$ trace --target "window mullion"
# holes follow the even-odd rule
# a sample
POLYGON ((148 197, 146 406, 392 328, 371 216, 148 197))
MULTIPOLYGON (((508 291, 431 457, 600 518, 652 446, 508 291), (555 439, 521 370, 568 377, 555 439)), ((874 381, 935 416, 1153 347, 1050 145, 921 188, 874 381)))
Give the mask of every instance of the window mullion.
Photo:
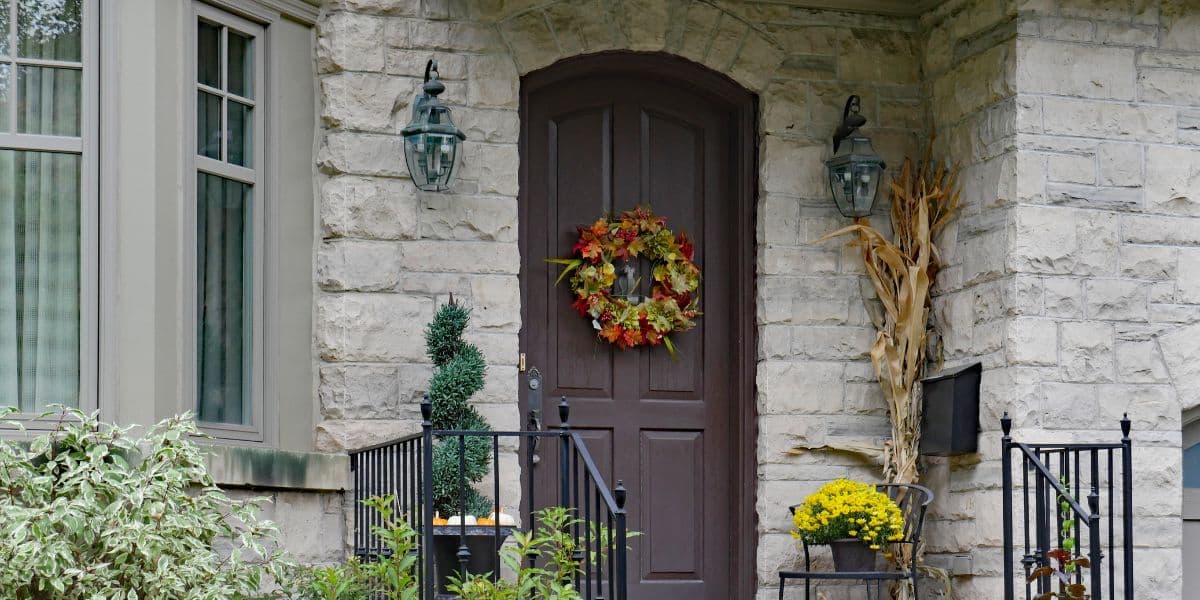
POLYGON ((14 56, 10 58, 16 66, 27 66, 82 70, 83 66, 82 62, 64 61, 60 60, 33 58, 27 58, 14 56))
POLYGON ((14 61, 10 64, 9 75, 10 79, 9 84, 10 93, 8 110, 9 114, 9 131, 17 132, 18 103, 17 98, 18 88, 17 81, 18 75, 15 59, 19 53, 17 46, 18 36, 17 32, 18 14, 18 1, 10 0, 9 5, 9 31, 5 32, 9 39, 9 58, 14 61))
POLYGON ((221 30, 219 49, 219 84, 221 88, 221 113, 218 121, 220 125, 220 153, 221 161, 228 162, 228 138, 229 134, 228 125, 228 101, 227 92, 229 88, 227 64, 228 48, 228 36, 229 30, 228 26, 222 25, 221 30))

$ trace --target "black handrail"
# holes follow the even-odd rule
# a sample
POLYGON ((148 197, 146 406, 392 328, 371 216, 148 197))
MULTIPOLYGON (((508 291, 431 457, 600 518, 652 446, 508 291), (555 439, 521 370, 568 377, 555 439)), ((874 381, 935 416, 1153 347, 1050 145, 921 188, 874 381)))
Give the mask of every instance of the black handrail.
POLYGON ((1085 539, 1088 566, 1063 574, 1071 584, 1084 584, 1083 570, 1088 572, 1087 595, 1092 600, 1117 597, 1118 593, 1127 600, 1133 599, 1133 519, 1131 423, 1127 414, 1121 421, 1122 440, 1118 443, 1021 443, 1012 439, 1012 420, 1006 413, 1001 420, 1002 430, 1003 538, 1004 588, 1006 600, 1015 600, 1017 577, 1015 562, 1014 497, 1019 489, 1023 527, 1023 559, 1026 600, 1052 592, 1057 581, 1043 568, 1052 566, 1052 550, 1063 549, 1073 558, 1083 555, 1085 539), (1121 485, 1122 577, 1123 589, 1118 589, 1116 574, 1116 499, 1115 482, 1119 473, 1121 485), (1021 460, 1021 483, 1018 489, 1014 480, 1014 450, 1021 460), (1064 549, 1064 539, 1072 537, 1078 546, 1064 549), (1120 469, 1116 465, 1116 454, 1120 454, 1120 469), (1102 512, 1106 495, 1108 509, 1102 512), (1080 500, 1086 494, 1086 508, 1080 500), (1058 543, 1052 549, 1052 537, 1058 543))
MULTIPOLYGON (((432 429, 432 406, 427 400, 421 404, 422 432, 349 452, 354 486, 354 553, 362 560, 374 560, 388 552, 371 528, 382 525, 378 512, 362 503, 371 496, 396 495, 395 513, 419 533, 417 556, 420 567, 421 600, 435 600, 447 573, 438 573, 435 549, 436 538, 457 537, 456 556, 460 576, 466 573, 473 557, 468 538, 489 532, 496 552, 514 527, 502 526, 498 517, 490 526, 468 527, 462 518, 456 526, 435 526, 433 499, 433 450, 435 442, 455 444, 460 465, 458 485, 459 515, 466 514, 465 497, 471 484, 463 477, 467 438, 491 439, 492 467, 491 493, 499 514, 501 503, 500 440, 505 438, 526 442, 558 437, 560 441, 558 506, 568 507, 579 522, 570 531, 577 549, 575 557, 583 567, 583 575, 575 579, 576 588, 588 600, 626 600, 627 537, 625 504, 628 496, 621 481, 610 491, 582 437, 569 429, 570 408, 564 396, 559 404, 560 428, 555 431, 476 431, 432 429)), ((533 515, 535 482, 529 470, 524 475, 525 508, 521 512, 521 524, 528 529, 536 528, 533 515)), ((532 469, 536 444, 523 442, 520 446, 529 454, 523 464, 532 469)), ((491 572, 494 579, 500 576, 497 568, 491 572)))

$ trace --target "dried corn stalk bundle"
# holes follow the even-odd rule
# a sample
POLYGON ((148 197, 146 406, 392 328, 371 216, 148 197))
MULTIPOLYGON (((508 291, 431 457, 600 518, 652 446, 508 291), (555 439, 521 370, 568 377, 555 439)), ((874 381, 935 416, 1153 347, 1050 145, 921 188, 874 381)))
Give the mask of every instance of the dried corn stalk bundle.
MULTIPOLYGON (((869 354, 887 402, 891 423, 891 439, 885 443, 882 460, 885 479, 893 483, 915 483, 919 482, 918 451, 920 436, 921 397, 920 382, 925 366, 931 302, 930 290, 942 263, 934 240, 957 209, 959 200, 958 170, 935 163, 927 151, 925 158, 915 165, 907 158, 898 176, 890 183, 891 213, 894 240, 889 240, 865 218, 857 218, 854 224, 825 235, 822 240, 843 236, 853 236, 849 244, 861 250, 866 273, 882 310, 870 311, 878 333, 869 354)), ((896 560, 909 560, 911 548, 902 546, 896 560)), ((898 595, 905 598, 910 592, 901 588, 898 595)))

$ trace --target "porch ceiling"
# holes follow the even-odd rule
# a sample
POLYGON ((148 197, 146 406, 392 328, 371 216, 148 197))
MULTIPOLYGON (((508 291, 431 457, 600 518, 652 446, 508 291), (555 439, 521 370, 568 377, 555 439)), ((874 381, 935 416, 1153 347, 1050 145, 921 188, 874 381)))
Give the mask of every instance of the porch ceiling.
POLYGON ((819 9, 826 9, 887 15, 910 17, 920 16, 930 9, 941 4, 945 0, 784 0, 782 3, 804 8, 819 9))

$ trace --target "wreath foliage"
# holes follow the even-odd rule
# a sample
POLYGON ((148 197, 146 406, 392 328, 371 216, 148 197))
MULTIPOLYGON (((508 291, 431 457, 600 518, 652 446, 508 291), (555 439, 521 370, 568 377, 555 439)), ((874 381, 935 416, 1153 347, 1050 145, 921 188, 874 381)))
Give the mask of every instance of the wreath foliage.
POLYGON ((599 337, 623 349, 638 347, 664 345, 673 356, 676 350, 668 335, 684 332, 695 327, 695 319, 700 316, 698 291, 702 273, 693 261, 695 247, 683 232, 677 235, 667 228, 665 219, 652 213, 648 208, 639 207, 622 213, 619 218, 602 217, 589 226, 578 226, 579 238, 572 250, 571 258, 547 259, 564 267, 555 284, 569 275, 574 299, 573 307, 583 316, 590 317, 599 337), (637 260, 640 256, 653 262, 651 294, 635 304, 627 297, 613 292, 618 276, 616 262, 637 260))

